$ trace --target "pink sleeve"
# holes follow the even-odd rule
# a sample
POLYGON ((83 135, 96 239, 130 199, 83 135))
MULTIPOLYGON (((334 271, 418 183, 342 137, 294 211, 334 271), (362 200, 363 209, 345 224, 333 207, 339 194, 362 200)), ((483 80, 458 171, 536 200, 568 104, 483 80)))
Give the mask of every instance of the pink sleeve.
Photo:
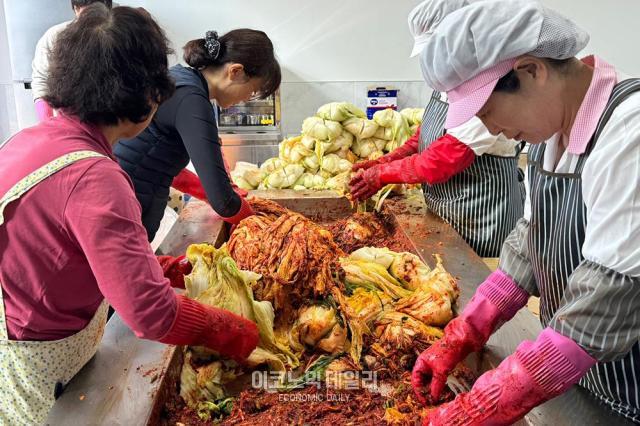
POLYGON ((36 111, 36 115, 39 121, 39 122, 43 122, 53 117, 54 113, 52 109, 47 102, 40 98, 35 101, 34 107, 36 111))
POLYGON ((112 160, 98 160, 82 176, 69 196, 65 210, 67 231, 85 254, 101 292, 126 324, 140 337, 155 340, 166 334, 176 315, 176 297, 153 252, 147 239, 146 231, 141 222, 141 210, 130 183, 123 171, 112 160))

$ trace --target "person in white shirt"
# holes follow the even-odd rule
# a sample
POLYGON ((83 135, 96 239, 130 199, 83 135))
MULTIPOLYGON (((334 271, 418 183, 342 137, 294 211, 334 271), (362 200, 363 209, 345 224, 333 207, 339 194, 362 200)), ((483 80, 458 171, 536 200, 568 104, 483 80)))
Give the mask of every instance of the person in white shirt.
MULTIPOLYGON (((46 92, 46 82, 48 74, 49 62, 48 57, 58 34, 64 30, 72 21, 67 21, 50 27, 37 43, 34 56, 32 63, 32 80, 31 85, 36 113, 37 117, 40 122, 52 117, 54 113, 53 109, 42 99, 46 92)), ((77 18, 86 6, 95 3, 100 3, 105 4, 110 10, 112 6, 112 0, 71 0, 71 5, 77 18)))
MULTIPOLYGON (((432 29, 421 58, 423 74, 429 85, 448 94, 447 126, 456 127, 477 116, 493 135, 500 134, 532 143, 528 156, 531 209, 530 217, 521 219, 502 247, 499 267, 479 287, 461 314, 448 324, 443 338, 419 356, 411 377, 418 399, 424 399, 423 390, 429 384, 431 396, 437 399, 451 370, 471 352, 479 351, 499 325, 512 318, 532 294, 540 296, 540 320, 544 329, 534 342, 525 341, 496 368, 480 376, 470 391, 457 396, 455 400, 430 411, 424 425, 506 425, 516 422, 536 406, 563 393, 577 382, 612 410, 612 424, 623 422, 613 412, 640 424, 640 244, 640 79, 625 77, 598 56, 575 57, 587 44, 590 36, 571 21, 535 0, 487 0, 474 2, 450 12, 432 29)), ((431 0, 435 5, 448 0, 431 0)))
MULTIPOLYGON (((422 183, 427 207, 450 224, 474 250, 480 257, 498 257, 503 242, 523 215, 525 194, 524 174, 518 167, 518 159, 523 143, 500 135, 492 135, 478 118, 457 126, 444 126, 448 105, 446 94, 435 91, 426 107, 421 127, 401 147, 378 159, 355 164, 352 170, 358 172, 349 184, 354 199, 368 199, 387 184, 422 183)), ((413 56, 420 54, 429 36, 429 28, 449 12, 468 4, 468 0, 450 0, 436 5, 435 10, 431 1, 424 1, 412 10, 408 19, 409 27, 414 39, 413 56)))

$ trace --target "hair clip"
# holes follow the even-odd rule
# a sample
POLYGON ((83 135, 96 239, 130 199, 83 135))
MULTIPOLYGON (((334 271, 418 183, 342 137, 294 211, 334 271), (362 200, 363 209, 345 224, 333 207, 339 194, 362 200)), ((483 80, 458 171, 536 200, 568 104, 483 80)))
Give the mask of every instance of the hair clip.
POLYGON ((205 46, 208 52, 212 59, 217 59, 220 53, 220 49, 221 45, 216 31, 207 31, 205 38, 205 46))

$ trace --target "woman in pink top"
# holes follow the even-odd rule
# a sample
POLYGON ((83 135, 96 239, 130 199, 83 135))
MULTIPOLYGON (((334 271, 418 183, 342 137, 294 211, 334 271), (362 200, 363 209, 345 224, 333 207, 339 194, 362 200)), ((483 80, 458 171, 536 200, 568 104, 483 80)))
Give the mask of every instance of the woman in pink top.
POLYGON ((259 340, 255 323, 223 310, 209 307, 175 294, 148 243, 145 230, 141 223, 141 211, 130 180, 114 159, 111 148, 120 139, 133 137, 144 129, 161 103, 172 95, 175 86, 168 75, 167 54, 169 50, 165 34, 145 10, 123 7, 108 10, 103 4, 90 5, 59 37, 51 54, 45 101, 61 112, 59 116, 14 135, 0 150, 0 284, 0 424, 41 424, 60 390, 94 354, 103 332, 108 302, 137 336, 170 344, 204 345, 236 360, 247 358, 259 340))

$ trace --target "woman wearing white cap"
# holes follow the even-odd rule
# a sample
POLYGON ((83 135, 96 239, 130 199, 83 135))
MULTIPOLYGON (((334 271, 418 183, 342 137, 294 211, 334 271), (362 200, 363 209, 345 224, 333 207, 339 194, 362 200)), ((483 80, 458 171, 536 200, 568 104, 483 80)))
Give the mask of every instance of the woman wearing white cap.
POLYGON ((425 424, 512 424, 537 405, 560 394, 578 382, 615 411, 635 422, 640 422, 640 350, 638 344, 640 318, 640 199, 637 192, 640 176, 640 79, 627 79, 599 57, 590 56, 578 61, 574 56, 587 45, 589 36, 572 22, 532 0, 489 0, 476 2, 448 14, 433 31, 423 50, 423 70, 427 84, 449 95, 448 127, 455 127, 477 115, 492 133, 532 142, 528 165, 531 190, 531 217, 520 221, 503 246, 499 268, 480 286, 462 314, 446 326, 444 338, 419 356, 411 378, 418 397, 430 381, 431 396, 437 398, 451 369, 471 352, 480 350, 494 330, 524 306, 530 294, 541 296, 540 319, 544 329, 535 342, 524 342, 496 368, 479 377, 472 390, 430 412, 425 424))
MULTIPOLYGON (((491 135, 479 119, 475 118, 459 126, 444 126, 448 107, 445 95, 435 90, 425 110, 421 128, 401 147, 379 159, 354 164, 353 171, 361 170, 350 183, 352 196, 357 199, 367 199, 386 184, 405 183, 423 183, 426 203, 429 209, 447 221, 481 257, 498 257, 503 242, 523 215, 525 192, 522 171, 518 169, 518 155, 521 149, 521 143, 501 135, 491 135)), ((431 30, 445 15, 468 4, 467 0, 453 0, 435 3, 428 0, 415 7, 408 16, 409 27, 415 41, 411 57, 418 55, 429 38, 431 30)))
POLYGON ((492 133, 523 139, 533 144, 529 157, 531 219, 522 219, 503 245, 499 269, 487 278, 460 316, 447 325, 444 338, 419 356, 411 379, 418 395, 430 381, 431 396, 438 397, 450 370, 470 352, 480 350, 494 330, 524 306, 530 294, 540 294, 542 331, 535 342, 525 341, 495 369, 479 377, 472 390, 430 412, 425 424, 511 424, 541 403, 560 394, 578 382, 615 411, 635 422, 640 422, 640 351, 638 343, 640 324, 640 202, 637 190, 640 178, 640 79, 627 79, 599 57, 574 58, 588 43, 588 35, 567 19, 531 0, 490 0, 477 2, 448 14, 434 30, 423 51, 423 71, 428 84, 449 94, 450 105, 446 121, 452 128, 477 115, 492 133))

